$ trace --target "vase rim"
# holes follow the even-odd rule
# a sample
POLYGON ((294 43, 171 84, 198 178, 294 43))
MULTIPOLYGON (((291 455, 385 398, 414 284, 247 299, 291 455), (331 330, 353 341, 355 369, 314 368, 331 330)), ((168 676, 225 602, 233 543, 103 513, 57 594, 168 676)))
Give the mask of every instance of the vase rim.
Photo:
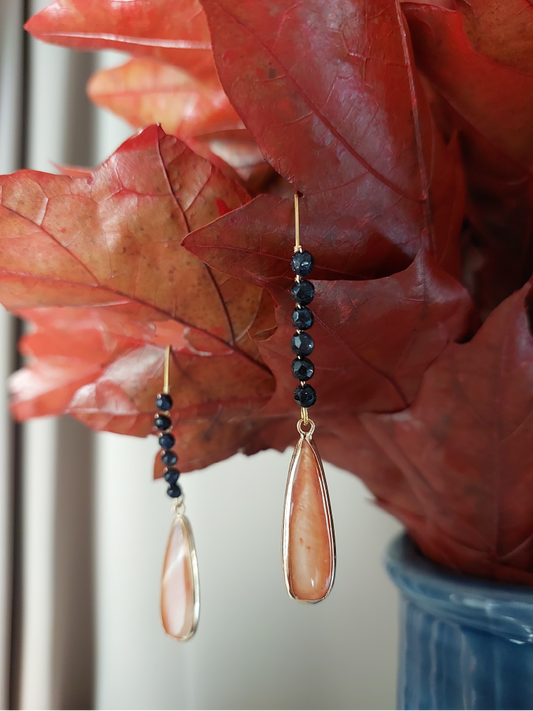
POLYGON ((404 597, 426 611, 438 617, 505 637, 519 643, 533 643, 533 590, 520 586, 467 576, 446 568, 425 558, 407 534, 399 534, 387 547, 384 558, 387 572, 404 597))

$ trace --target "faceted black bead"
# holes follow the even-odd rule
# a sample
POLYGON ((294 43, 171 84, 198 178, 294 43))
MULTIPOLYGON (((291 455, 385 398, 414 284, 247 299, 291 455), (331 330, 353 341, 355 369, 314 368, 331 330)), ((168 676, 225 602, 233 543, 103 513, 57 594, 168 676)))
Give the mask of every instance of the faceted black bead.
POLYGON ((171 450, 166 450, 161 453, 161 459, 164 465, 170 467, 176 464, 178 458, 175 452, 171 450))
POLYGON ((157 394, 156 401, 156 405, 157 409, 161 410, 164 412, 168 412, 172 407, 173 403, 172 399, 170 395, 165 393, 157 394))
POLYGON ((168 416, 161 414, 157 414, 154 418, 154 424, 156 428, 162 431, 169 429, 171 426, 171 420, 168 416))
POLYGON ((164 479, 168 484, 173 485, 177 482, 180 474, 179 470, 172 468, 167 468, 164 473, 164 479))
POLYGON ((313 315, 310 309, 306 307, 301 307, 295 309, 292 315, 293 325, 296 329, 303 331, 309 329, 313 325, 314 319, 313 315))
POLYGON ((162 434, 159 438, 159 444, 162 449, 169 450, 174 446, 175 442, 175 438, 172 434, 167 432, 168 433, 162 434))
POLYGON ((310 304, 313 301, 315 293, 315 288, 312 282, 304 279, 297 282, 296 281, 291 289, 291 294, 294 301, 302 305, 310 304))
POLYGON ((296 402, 299 406, 304 408, 308 408, 312 406, 316 403, 316 391, 312 386, 308 385, 299 385, 295 390, 294 394, 294 398, 296 402))
POLYGON ((314 341, 310 335, 306 333, 296 333, 292 338, 291 343, 291 347, 294 354, 300 356, 308 356, 313 352, 314 348, 314 341))
POLYGON ((167 489, 167 495, 173 498, 178 498, 182 495, 182 491, 179 485, 178 484, 169 485, 167 489))
POLYGON ((291 266, 293 271, 298 275, 302 277, 308 276, 312 271, 314 267, 314 258, 308 251, 294 252, 294 254, 291 260, 291 266))
POLYGON ((295 378, 300 381, 307 381, 313 376, 314 372, 314 365, 309 359, 305 358, 296 358, 292 363, 292 373, 295 378))

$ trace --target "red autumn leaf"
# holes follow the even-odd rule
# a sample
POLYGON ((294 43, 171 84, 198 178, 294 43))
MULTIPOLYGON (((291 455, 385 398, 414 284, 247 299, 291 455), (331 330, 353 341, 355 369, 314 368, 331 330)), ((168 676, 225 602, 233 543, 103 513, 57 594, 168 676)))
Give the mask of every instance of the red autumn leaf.
POLYGON ((528 285, 498 306, 471 342, 464 344, 450 344, 427 372, 417 399, 405 412, 389 415, 363 415, 363 421, 368 432, 402 474, 418 501, 421 512, 415 515, 405 510, 400 502, 384 497, 381 504, 403 521, 411 534, 426 554, 445 565, 474 574, 533 585, 533 513, 529 493, 533 484, 533 456, 531 448, 533 433, 533 342, 524 301, 530 289, 528 285))
POLYGON ((348 415, 344 413, 336 417, 332 416, 328 419, 327 427, 321 426, 316 434, 321 455, 326 460, 347 471, 351 471, 362 479, 377 501, 382 505, 383 500, 392 500, 401 509, 413 516, 422 515, 423 511, 408 482, 396 465, 392 462, 366 431, 358 415, 348 415))
POLYGON ((204 134, 243 128, 242 122, 233 109, 220 85, 213 82, 206 84, 194 79, 191 75, 171 65, 144 58, 131 60, 123 66, 99 71, 91 77, 87 87, 89 98, 97 105, 109 109, 126 120, 136 128, 140 128, 159 123, 165 131, 183 139, 204 134))
POLYGON ((500 303, 528 280, 533 270, 533 242, 532 238, 533 208, 531 197, 533 189, 532 176, 491 145, 487 140, 473 129, 464 123, 461 132, 466 175, 469 186, 469 198, 467 204, 468 229, 471 233, 463 236, 464 252, 463 256, 465 279, 484 318, 500 303))
MULTIPOLYGON (((432 0, 431 4, 440 7, 452 10, 456 9, 456 0, 432 0)), ((424 5, 428 4, 427 0, 411 0, 410 4, 420 4, 424 5)), ((404 3, 409 0, 400 0, 400 4, 404 3)))
MULTIPOLYGON (((151 325, 136 323, 130 317, 110 308, 55 308, 26 309, 20 314, 37 324, 37 330, 22 340, 22 352, 30 358, 30 364, 11 377, 12 411, 20 419, 64 412, 72 415, 95 429, 138 435, 151 433, 154 413, 154 395, 161 387, 164 358, 164 350, 154 337, 151 325)), ((271 378, 249 359, 226 353, 196 353, 188 339, 190 334, 184 327, 180 343, 177 323, 173 339, 171 375, 173 390, 178 393, 173 413, 180 456, 180 468, 186 471, 203 467, 232 455, 237 450, 253 453, 262 447, 261 430, 265 423, 249 417, 266 403, 272 388, 271 378), (242 377, 250 381, 246 386, 239 381, 242 377)))
MULTIPOLYGON (((294 277, 289 263, 292 256, 291 244, 294 239, 294 201, 271 195, 260 195, 244 207, 186 237, 182 244, 204 261, 218 263, 223 271, 239 278, 263 284, 263 280, 279 277, 294 277)), ((329 229, 316 213, 320 204, 320 197, 299 198, 300 230, 304 236, 305 246, 314 256, 316 264, 312 279, 364 279, 369 277, 378 278, 396 272, 401 267, 408 267, 409 261, 399 249, 378 234, 373 235, 372 243, 353 241, 349 238, 354 234, 350 218, 343 221, 340 216, 336 224, 340 229, 329 229)))
POLYGON ((229 177, 242 180, 251 193, 256 193, 272 178, 273 171, 263 158, 260 151, 233 108, 218 81, 201 82, 179 68, 148 59, 136 59, 120 67, 99 71, 90 78, 87 88, 88 96, 95 104, 111 110, 139 129, 157 123, 166 131, 182 139, 198 153, 227 173, 229 164, 236 171, 229 177))
POLYGON ((143 0, 131 2, 117 2, 113 0, 56 0, 27 21, 26 28, 33 36, 47 42, 77 49, 93 50, 106 48, 120 50, 142 57, 150 57, 184 68, 202 80, 216 79, 213 63, 209 34, 204 14, 198 0, 143 0))
POLYGON ((240 205, 248 199, 244 191, 186 148, 181 142, 152 127, 128 141, 87 180, 25 171, 1 178, 2 245, 0 288, 8 308, 69 303, 73 298, 85 306, 116 301, 119 294, 122 304, 135 300, 147 309, 158 310, 194 327, 200 326, 218 338, 229 337, 232 326, 228 318, 221 318, 227 307, 216 297, 210 309, 203 305, 200 313, 196 297, 198 289, 209 288, 215 296, 221 288, 203 265, 181 248, 180 240, 191 230, 240 205), (46 285, 37 294, 17 289, 12 292, 1 285, 12 281, 33 284, 39 279, 46 285), (180 285, 181 299, 176 300, 175 283, 180 285))
MULTIPOLYGON (((414 398, 425 370, 449 342, 463 337, 469 328, 471 302, 466 290, 438 266, 429 254, 422 252, 406 270, 384 278, 365 281, 317 281, 320 277, 330 279, 345 276, 317 266, 313 273, 316 292, 313 308, 315 320, 311 333, 316 345, 313 357, 317 372, 312 384, 320 395, 320 404, 316 417, 327 419, 333 414, 367 411, 394 411, 404 409, 414 398)), ((278 330, 267 339, 262 333, 256 339, 263 359, 276 376, 277 390, 264 413, 280 415, 294 407, 292 395, 296 384, 291 375, 290 366, 293 356, 290 349, 290 339, 294 332, 291 315, 295 305, 290 295, 289 254, 282 261, 277 246, 272 243, 274 254, 269 255, 263 244, 250 239, 248 249, 228 248, 224 242, 225 226, 237 213, 231 214, 186 237, 183 244, 216 269, 269 290, 278 305, 276 316, 278 330), (259 258, 271 269, 267 275, 254 273, 253 266, 259 258), (212 238, 217 232, 223 238, 220 246, 211 238, 209 248, 205 248, 204 234, 212 238)))
POLYGON ((470 43, 477 52, 494 60, 500 65, 515 69, 522 72, 531 74, 533 69, 533 58, 531 52, 531 45, 533 41, 533 7, 528 0, 469 0, 468 3, 455 3, 453 9, 459 10, 463 16, 464 28, 470 43))
POLYGON ((26 338, 25 347, 38 361, 15 379, 15 411, 22 417, 67 411, 97 428, 143 435, 150 432, 154 395, 160 387, 165 344, 173 345, 173 384, 180 394, 177 415, 195 422, 219 412, 220 433, 210 427, 214 451, 205 453, 204 460, 213 461, 217 435, 224 448, 228 420, 243 418, 263 405, 273 390, 273 379, 247 332, 262 313, 262 291, 209 269, 181 246, 183 235, 248 200, 242 189, 175 139, 152 127, 128 141, 88 179, 25 171, 0 178, 0 299, 8 308, 33 320, 39 326, 37 333, 26 338), (65 369, 66 358, 73 362, 65 369))
POLYGON ((402 7, 409 22, 417 65, 428 78, 433 88, 446 102, 439 105, 439 114, 444 117, 448 131, 459 130, 469 191, 467 214, 473 228, 465 235, 468 246, 465 263, 466 275, 475 299, 485 316, 500 302, 527 281, 533 268, 531 181, 533 134, 533 83, 531 51, 533 8, 527 0, 474 0, 468 3, 459 3, 451 10, 428 5, 405 3, 402 7))
MULTIPOLYGON (((406 3, 401 6, 408 20, 418 65, 438 91, 459 114, 494 145, 528 171, 533 166, 533 126, 531 119, 533 112, 533 75, 527 71, 504 65, 493 58, 475 50, 468 38, 461 13, 429 5, 406 3)), ((519 4, 533 16, 533 8, 526 0, 522 0, 519 4)))
POLYGON ((68 318, 66 308, 41 308, 20 311, 19 316, 33 320, 36 328, 34 332, 22 338, 19 345, 20 353, 35 360, 31 365, 16 372, 10 378, 10 390, 14 396, 11 403, 13 415, 20 420, 65 412, 75 392, 83 385, 94 380, 102 371, 102 366, 117 349, 116 338, 112 341, 105 332, 94 327, 90 330, 83 324, 82 309, 71 309, 70 329, 63 327, 68 318))
POLYGON ((317 231, 333 234, 359 252, 359 272, 372 276, 385 242, 389 242, 387 267, 382 259, 382 269, 389 273, 406 266, 422 245, 427 245, 446 269, 456 274, 458 266, 457 236, 463 215, 461 170, 457 151, 446 149, 432 119, 411 58, 408 35, 395 0, 381 0, 358 5, 314 0, 302 5, 284 1, 266 5, 245 0, 203 0, 210 25, 215 59, 224 89, 270 163, 313 203, 313 218, 317 231))
MULTIPOLYGON (((367 411, 389 412, 403 409, 414 399, 425 371, 448 343, 462 337, 468 329, 471 305, 467 292, 451 277, 438 267, 430 255, 421 252, 415 261, 404 271, 382 279, 366 281, 315 282, 317 299, 313 304, 314 322, 312 335, 316 345, 313 358, 317 371, 312 383, 319 394, 320 405, 317 422, 332 416, 367 411)), ((294 305, 287 289, 280 291, 269 286, 279 305, 276 315, 278 326, 276 333, 266 340, 258 340, 259 349, 264 360, 276 377, 277 390, 266 409, 266 413, 287 412, 292 405, 295 382, 289 369, 293 356, 288 346, 294 332, 291 316, 294 305)))
POLYGON ((191 138, 186 141, 198 154, 207 158, 217 166, 220 159, 224 164, 231 166, 239 177, 244 183, 248 192, 253 195, 265 192, 275 192, 280 189, 276 183, 285 182, 264 159, 258 146, 246 130, 223 132, 203 136, 198 139, 191 138))

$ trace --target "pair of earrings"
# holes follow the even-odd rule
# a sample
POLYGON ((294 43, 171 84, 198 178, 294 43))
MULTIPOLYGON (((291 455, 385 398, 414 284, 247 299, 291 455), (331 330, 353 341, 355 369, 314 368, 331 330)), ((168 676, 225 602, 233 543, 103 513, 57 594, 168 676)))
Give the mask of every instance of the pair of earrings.
MULTIPOLYGON (((316 403, 316 390, 307 382, 314 375, 314 366, 309 357, 314 349, 314 341, 307 332, 313 324, 313 315, 309 307, 314 298, 314 285, 307 278, 315 267, 312 255, 301 247, 299 229, 299 203, 297 193, 294 198, 295 222, 295 243, 291 263, 295 278, 291 291, 295 306, 292 319, 295 330, 291 345, 295 358, 292 363, 292 374, 300 382, 293 395, 302 415, 296 425, 300 436, 291 460, 285 496, 282 535, 282 562, 286 588, 291 597, 300 602, 315 603, 324 599, 332 589, 335 573, 335 537, 328 490, 322 462, 313 439, 315 424, 309 417, 308 409, 316 403)), ((164 630, 171 636, 181 641, 191 639, 197 627, 199 618, 199 575, 194 539, 190 523, 185 515, 184 498, 178 481, 177 456, 173 449, 175 440, 172 430, 171 410, 173 403, 169 392, 170 346, 166 348, 163 392, 157 395, 154 425, 160 432, 159 443, 162 448, 161 459, 165 466, 164 477, 168 485, 167 494, 174 499, 173 510, 174 516, 165 557, 161 586, 161 613, 164 630)))

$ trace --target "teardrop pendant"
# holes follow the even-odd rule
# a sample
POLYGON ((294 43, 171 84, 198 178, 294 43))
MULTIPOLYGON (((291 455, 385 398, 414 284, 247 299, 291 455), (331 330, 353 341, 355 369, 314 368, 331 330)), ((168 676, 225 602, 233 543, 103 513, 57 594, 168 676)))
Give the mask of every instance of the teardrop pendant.
POLYGON ((292 598, 302 602, 315 603, 324 599, 330 592, 334 582, 336 558, 334 529, 328 490, 322 462, 312 438, 312 431, 305 433, 300 430, 301 437, 295 448, 291 462, 285 497, 282 539, 282 557, 285 581, 288 593, 292 598))
POLYGON ((183 506, 176 508, 176 517, 171 528, 164 562, 161 586, 161 616, 164 629, 167 634, 180 641, 186 641, 194 635, 198 624, 200 603, 199 594, 199 581, 198 568, 195 545, 191 526, 189 521, 183 512, 183 506))

